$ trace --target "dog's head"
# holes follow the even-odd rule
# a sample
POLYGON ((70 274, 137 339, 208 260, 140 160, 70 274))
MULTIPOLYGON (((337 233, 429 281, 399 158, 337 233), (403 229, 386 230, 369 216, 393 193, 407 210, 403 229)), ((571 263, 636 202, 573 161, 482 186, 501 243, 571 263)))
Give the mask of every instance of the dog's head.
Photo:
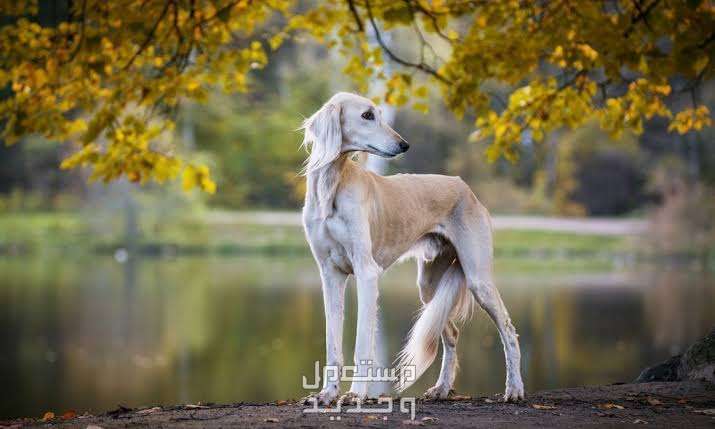
POLYGON ((310 154, 305 167, 305 173, 317 170, 338 158, 342 153, 360 151, 389 158, 405 152, 409 149, 409 144, 384 121, 382 114, 375 104, 370 100, 364 97, 349 93, 341 92, 336 94, 329 100, 314 114, 309 118, 305 120, 302 127, 305 133, 303 144, 306 148, 311 145, 310 154))

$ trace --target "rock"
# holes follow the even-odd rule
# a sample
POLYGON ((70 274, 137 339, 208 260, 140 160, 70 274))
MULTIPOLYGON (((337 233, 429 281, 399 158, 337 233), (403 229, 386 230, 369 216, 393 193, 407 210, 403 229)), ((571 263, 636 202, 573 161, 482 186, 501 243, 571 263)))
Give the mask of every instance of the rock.
POLYGON ((682 356, 681 363, 678 373, 681 380, 706 380, 715 383, 715 329, 713 329, 709 335, 693 344, 682 356))
POLYGON ((635 381, 637 383, 660 381, 664 381, 671 382, 680 380, 678 373, 678 369, 681 363, 682 355, 676 355, 661 363, 645 369, 641 373, 635 381))
POLYGON ((674 356, 663 362, 643 370, 635 382, 638 383, 658 381, 663 381, 706 380, 715 383, 715 328, 707 336, 697 341, 692 345, 681 355, 674 356))

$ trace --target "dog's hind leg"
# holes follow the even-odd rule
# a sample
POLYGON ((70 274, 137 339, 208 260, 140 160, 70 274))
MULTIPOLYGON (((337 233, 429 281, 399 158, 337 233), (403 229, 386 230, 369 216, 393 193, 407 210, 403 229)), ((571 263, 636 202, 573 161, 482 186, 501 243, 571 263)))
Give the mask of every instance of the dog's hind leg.
POLYGON ((506 401, 518 400, 524 398, 524 391, 520 368, 520 349, 517 335, 506 308, 494 283, 492 273, 492 263, 493 255, 491 226, 488 213, 476 200, 472 195, 473 200, 461 208, 456 214, 456 221, 451 227, 450 236, 455 238, 452 242, 456 249, 469 288, 476 300, 491 318, 498 331, 503 345, 506 364, 506 385, 504 397, 506 401))
POLYGON ((516 331, 512 323, 506 308, 492 280, 478 280, 474 279, 468 282, 470 289, 476 300, 491 318, 497 328, 503 345, 506 365, 506 376, 504 401, 516 401, 524 398, 524 390, 520 367, 520 348, 516 331))
POLYGON ((458 367, 458 363, 456 347, 459 335, 459 331, 454 321, 449 321, 441 336, 442 347, 443 353, 440 373, 436 384, 425 392, 424 397, 428 399, 443 399, 447 398, 452 390, 458 367))
MULTIPOLYGON (((426 391, 424 395, 426 398, 439 399, 447 398, 453 386, 458 365, 456 347, 459 335, 459 331, 455 323, 450 320, 441 335, 442 349, 442 363, 439 377, 435 385, 426 391)), ((433 261, 427 261, 423 259, 418 259, 418 272, 417 281, 419 288, 421 301, 426 304, 430 301, 442 277, 447 269, 453 262, 456 255, 452 248, 439 255, 433 261)))

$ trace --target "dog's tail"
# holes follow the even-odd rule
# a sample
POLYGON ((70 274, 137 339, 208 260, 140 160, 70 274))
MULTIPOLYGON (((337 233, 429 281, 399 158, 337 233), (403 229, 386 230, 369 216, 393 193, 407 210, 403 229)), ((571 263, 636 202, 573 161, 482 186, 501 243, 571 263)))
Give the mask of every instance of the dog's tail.
POLYGON ((449 320, 464 321, 471 315, 473 306, 473 295, 467 291, 466 280, 459 261, 455 260, 442 276, 430 301, 422 307, 421 313, 410 332, 408 340, 397 358, 397 366, 398 380, 395 387, 398 392, 402 392, 415 382, 429 367, 433 362, 436 356, 441 335, 449 320))

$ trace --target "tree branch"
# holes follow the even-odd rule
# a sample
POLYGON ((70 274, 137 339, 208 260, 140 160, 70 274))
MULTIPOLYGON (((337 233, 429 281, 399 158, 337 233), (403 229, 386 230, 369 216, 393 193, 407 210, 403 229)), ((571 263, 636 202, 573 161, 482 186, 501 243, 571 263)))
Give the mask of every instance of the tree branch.
POLYGON ((417 21, 415 11, 412 5, 409 0, 405 0, 412 19, 412 25, 414 30, 420 41, 420 62, 424 64, 424 52, 425 48, 429 49, 435 59, 444 62, 444 60, 439 56, 434 48, 426 39, 420 28, 419 24, 417 21))
MULTIPOLYGON (((195 26, 199 26, 211 21, 218 17, 222 14, 227 12, 238 4, 242 0, 236 0, 238 1, 233 1, 229 3, 220 9, 216 11, 213 15, 197 22, 195 26)), ((247 0, 245 5, 250 5, 252 2, 252 0, 247 0)), ((193 2, 192 7, 193 9, 193 2)))
POLYGON ((360 32, 364 32, 364 26, 358 12, 353 0, 347 0, 349 8, 352 14, 358 28, 359 33, 360 32))
POLYGON ((146 49, 153 38, 156 31, 159 25, 163 20, 167 14, 171 3, 167 1, 159 17, 154 24, 150 30, 146 38, 140 47, 130 59, 123 69, 125 70, 129 68, 140 54, 146 49))
POLYGON ((715 32, 713 32, 703 41, 696 46, 700 49, 702 49, 706 47, 712 42, 715 40, 715 32))
POLYGON ((375 34, 376 40, 384 52, 389 56, 392 61, 407 67, 411 67, 419 70, 431 75, 443 83, 451 83, 447 78, 441 75, 433 68, 423 62, 417 63, 408 61, 399 57, 386 46, 378 29, 371 9, 369 0, 365 0, 365 4, 371 26, 375 34))
POLYGON ((623 36, 624 38, 628 38, 635 28, 635 26, 640 20, 644 20, 644 21, 648 27, 647 21, 647 17, 650 13, 660 2, 660 0, 653 0, 645 9, 641 9, 640 4, 636 3, 636 8, 638 9, 639 13, 632 17, 631 22, 628 28, 624 31, 623 36))
POLYGON ((424 7, 419 1, 414 2, 413 4, 411 0, 404 0, 407 4, 411 11, 414 6, 416 6, 417 10, 430 18, 431 22, 435 31, 440 37, 446 41, 451 44, 453 41, 445 34, 442 31, 439 27, 436 16, 429 10, 424 7))
POLYGON ((83 0, 81 10, 81 20, 80 27, 79 40, 76 47, 70 56, 68 62, 72 62, 75 58, 81 49, 84 43, 85 37, 86 15, 87 0, 83 0))
POLYGON ((640 0, 632 0, 634 6, 642 17, 642 19, 646 27, 647 27, 649 31, 653 32, 653 30, 647 18, 647 14, 642 8, 642 4, 640 0))

